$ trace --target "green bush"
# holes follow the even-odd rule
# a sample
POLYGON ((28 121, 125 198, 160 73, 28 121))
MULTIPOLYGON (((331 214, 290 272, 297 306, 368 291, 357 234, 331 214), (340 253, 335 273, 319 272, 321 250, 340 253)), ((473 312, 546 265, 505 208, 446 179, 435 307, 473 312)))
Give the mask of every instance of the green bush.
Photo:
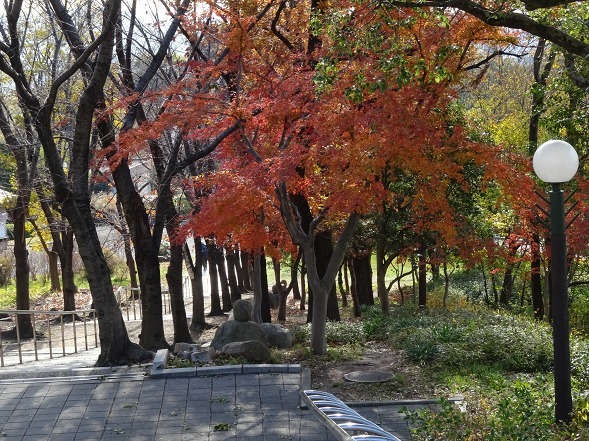
POLYGON ((412 425, 412 440, 442 440, 449 441, 468 440, 475 441, 480 440, 491 441, 514 440, 545 441, 569 439, 570 433, 568 427, 554 425, 554 411, 550 391, 540 383, 518 380, 508 389, 499 394, 491 395, 477 391, 465 397, 465 401, 457 405, 444 398, 439 402, 436 410, 427 409, 416 411, 402 410, 412 425))
MULTIPOLYGON (((366 340, 363 324, 361 322, 335 321, 328 321, 326 324, 326 343, 331 344, 341 345, 348 344, 363 344, 366 340)), ((292 331, 294 344, 306 345, 310 344, 311 324, 305 324, 307 325, 295 327, 292 331)))

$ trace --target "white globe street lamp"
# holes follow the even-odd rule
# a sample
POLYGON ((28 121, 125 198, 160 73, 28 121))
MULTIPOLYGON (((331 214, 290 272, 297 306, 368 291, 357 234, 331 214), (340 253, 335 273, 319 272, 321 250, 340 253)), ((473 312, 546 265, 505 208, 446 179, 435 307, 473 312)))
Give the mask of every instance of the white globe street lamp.
POLYGON ((564 202, 564 194, 560 184, 570 181, 578 170, 579 160, 576 151, 569 143, 559 140, 550 140, 540 146, 536 151, 533 158, 533 167, 536 174, 542 181, 552 184, 552 188, 549 193, 550 199, 551 260, 552 287, 552 302, 554 365, 555 401, 555 417, 558 422, 571 423, 572 413, 569 328, 566 232, 564 202))

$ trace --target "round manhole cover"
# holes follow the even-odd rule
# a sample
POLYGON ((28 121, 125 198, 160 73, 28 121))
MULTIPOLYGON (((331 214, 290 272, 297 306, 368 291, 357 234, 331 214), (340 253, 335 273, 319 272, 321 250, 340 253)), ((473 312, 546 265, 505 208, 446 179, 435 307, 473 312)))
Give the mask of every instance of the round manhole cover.
POLYGON ((384 382, 388 381, 392 378, 392 374, 383 371, 373 370, 367 370, 365 371, 357 371, 346 374, 344 376, 345 379, 352 382, 371 383, 384 382))

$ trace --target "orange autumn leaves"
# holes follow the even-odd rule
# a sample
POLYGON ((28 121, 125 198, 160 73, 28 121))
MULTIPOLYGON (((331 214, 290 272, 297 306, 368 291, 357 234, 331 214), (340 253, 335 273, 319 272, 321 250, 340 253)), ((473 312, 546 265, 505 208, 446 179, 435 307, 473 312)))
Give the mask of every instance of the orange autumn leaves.
POLYGON ((184 222, 184 234, 213 235, 254 251, 266 246, 268 252, 292 251, 291 241, 281 219, 274 191, 277 184, 284 181, 290 193, 304 194, 314 214, 324 213, 326 228, 336 228, 351 212, 372 213, 393 196, 381 183, 383 169, 399 169, 416 178, 414 229, 439 229, 447 241, 458 242, 452 209, 445 196, 449 185, 463 179, 462 166, 471 161, 482 166, 499 160, 496 149, 471 142, 462 128, 450 123, 446 109, 454 94, 452 87, 459 77, 461 68, 476 58, 477 44, 505 44, 513 37, 485 27, 459 12, 447 18, 449 25, 420 13, 399 11, 395 18, 360 2, 329 4, 324 14, 344 14, 346 32, 317 32, 321 49, 309 55, 306 51, 310 25, 304 2, 277 2, 261 20, 259 16, 267 2, 232 2, 218 14, 222 17, 214 40, 231 50, 220 64, 195 63, 185 81, 165 93, 172 97, 158 119, 127 135, 120 142, 135 146, 168 130, 181 130, 188 139, 206 139, 237 122, 241 125, 214 153, 214 171, 182 181, 187 194, 197 195, 191 202, 196 208, 184 222), (359 48, 353 40, 382 43, 359 48))

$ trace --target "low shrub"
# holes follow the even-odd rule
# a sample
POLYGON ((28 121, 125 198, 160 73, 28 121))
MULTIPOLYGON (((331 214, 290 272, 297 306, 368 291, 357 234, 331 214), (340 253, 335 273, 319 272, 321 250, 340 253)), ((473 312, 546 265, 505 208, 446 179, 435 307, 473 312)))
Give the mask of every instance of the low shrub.
POLYGON ((544 385, 534 381, 518 380, 511 387, 499 394, 492 395, 475 391, 465 397, 465 401, 457 405, 446 399, 442 399, 435 410, 428 409, 412 411, 405 408, 402 412, 412 425, 412 440, 440 440, 453 441, 464 440, 479 441, 522 440, 547 441, 569 439, 585 439, 568 437, 574 432, 579 433, 584 430, 555 425, 552 398, 549 391, 544 385))
MULTIPOLYGON (((363 344, 366 340, 363 324, 360 322, 338 321, 328 321, 326 324, 326 342, 329 344, 341 345, 348 344, 363 344)), ((295 327, 292 331, 294 344, 306 345, 310 344, 311 324, 304 325, 295 327)))

